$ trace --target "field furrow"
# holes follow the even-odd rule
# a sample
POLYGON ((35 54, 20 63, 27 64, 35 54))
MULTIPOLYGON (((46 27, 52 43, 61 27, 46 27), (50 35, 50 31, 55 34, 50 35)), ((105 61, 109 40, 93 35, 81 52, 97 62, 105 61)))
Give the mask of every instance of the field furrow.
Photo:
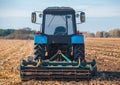
POLYGON ((85 81, 87 80, 77 82, 75 81, 53 81, 37 81, 33 80, 26 82, 21 82, 19 72, 19 67, 20 63, 23 58, 27 58, 27 56, 33 56, 33 51, 34 53, 33 47, 34 49, 33 40, 0 40, 0 85, 49 85, 47 84, 52 85, 120 85, 120 39, 116 38, 117 39, 110 38, 106 39, 102 38, 103 39, 97 38, 86 38, 85 41, 85 52, 87 61, 89 61, 93 59, 93 58, 96 59, 97 63, 98 71, 99 71, 97 76, 90 80, 91 81, 85 81))

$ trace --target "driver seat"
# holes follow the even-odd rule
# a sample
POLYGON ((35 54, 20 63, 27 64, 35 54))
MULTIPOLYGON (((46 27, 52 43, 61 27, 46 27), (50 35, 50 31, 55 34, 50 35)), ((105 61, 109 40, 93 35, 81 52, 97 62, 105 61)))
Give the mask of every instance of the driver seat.
POLYGON ((66 31, 65 27, 61 26, 57 27, 55 29, 54 35, 66 35, 67 34, 66 31))

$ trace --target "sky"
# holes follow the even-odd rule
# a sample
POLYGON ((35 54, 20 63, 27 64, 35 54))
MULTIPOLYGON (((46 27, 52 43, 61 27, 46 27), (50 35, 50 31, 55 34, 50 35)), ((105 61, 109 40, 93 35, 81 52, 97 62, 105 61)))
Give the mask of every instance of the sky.
POLYGON ((83 31, 91 32, 104 31, 110 31, 108 30, 119 28, 120 30, 120 0, 0 0, 0 28, 5 29, 18 29, 26 27, 29 27, 33 29, 31 30, 39 30, 40 28, 40 26, 36 24, 31 23, 31 12, 36 11, 42 11, 46 8, 50 6, 68 6, 73 8, 77 11, 84 11, 86 14, 86 23, 78 25, 78 30, 83 31))

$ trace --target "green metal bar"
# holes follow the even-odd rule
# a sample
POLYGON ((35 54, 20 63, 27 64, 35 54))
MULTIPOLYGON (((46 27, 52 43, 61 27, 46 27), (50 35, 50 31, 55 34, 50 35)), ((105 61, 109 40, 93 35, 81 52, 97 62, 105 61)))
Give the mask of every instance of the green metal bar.
POLYGON ((72 63, 66 62, 53 62, 49 61, 47 62, 42 62, 42 65, 45 66, 60 66, 58 65, 65 66, 71 66, 69 65, 73 66, 77 66, 79 64, 76 62, 70 62, 72 63))
MULTIPOLYGON (((61 65, 57 66, 59 65, 55 66, 42 66, 45 68, 57 68, 55 69, 60 68, 62 69, 63 68, 70 68, 69 65, 65 66, 61 65)), ((78 65, 76 66, 71 66, 71 68, 75 68, 84 69, 90 69, 90 71, 92 67, 93 68, 92 66, 84 66, 78 65)))
MULTIPOLYGON (((63 54, 61 53, 62 56, 67 62, 71 63, 72 61, 67 57, 63 54)), ((55 58, 58 54, 57 53, 48 60, 51 61, 54 59, 55 59, 55 58)))
POLYGON ((72 61, 67 57, 63 54, 61 54, 64 59, 68 62, 71 63, 72 61))
POLYGON ((51 61, 58 55, 58 54, 57 53, 48 60, 51 61))

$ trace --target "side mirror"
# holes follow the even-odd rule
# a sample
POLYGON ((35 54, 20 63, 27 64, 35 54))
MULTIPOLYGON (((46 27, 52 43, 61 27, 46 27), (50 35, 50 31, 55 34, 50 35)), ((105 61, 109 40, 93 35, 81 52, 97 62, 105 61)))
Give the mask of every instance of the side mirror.
POLYGON ((34 12, 32 12, 31 19, 32 23, 36 23, 36 13, 34 12))
POLYGON ((80 19, 81 23, 84 23, 85 21, 85 14, 86 13, 82 12, 80 14, 80 19))
POLYGON ((77 17, 75 18, 79 18, 80 14, 76 14, 75 16, 77 17))
POLYGON ((42 18, 43 14, 42 15, 40 12, 39 17, 42 18))

